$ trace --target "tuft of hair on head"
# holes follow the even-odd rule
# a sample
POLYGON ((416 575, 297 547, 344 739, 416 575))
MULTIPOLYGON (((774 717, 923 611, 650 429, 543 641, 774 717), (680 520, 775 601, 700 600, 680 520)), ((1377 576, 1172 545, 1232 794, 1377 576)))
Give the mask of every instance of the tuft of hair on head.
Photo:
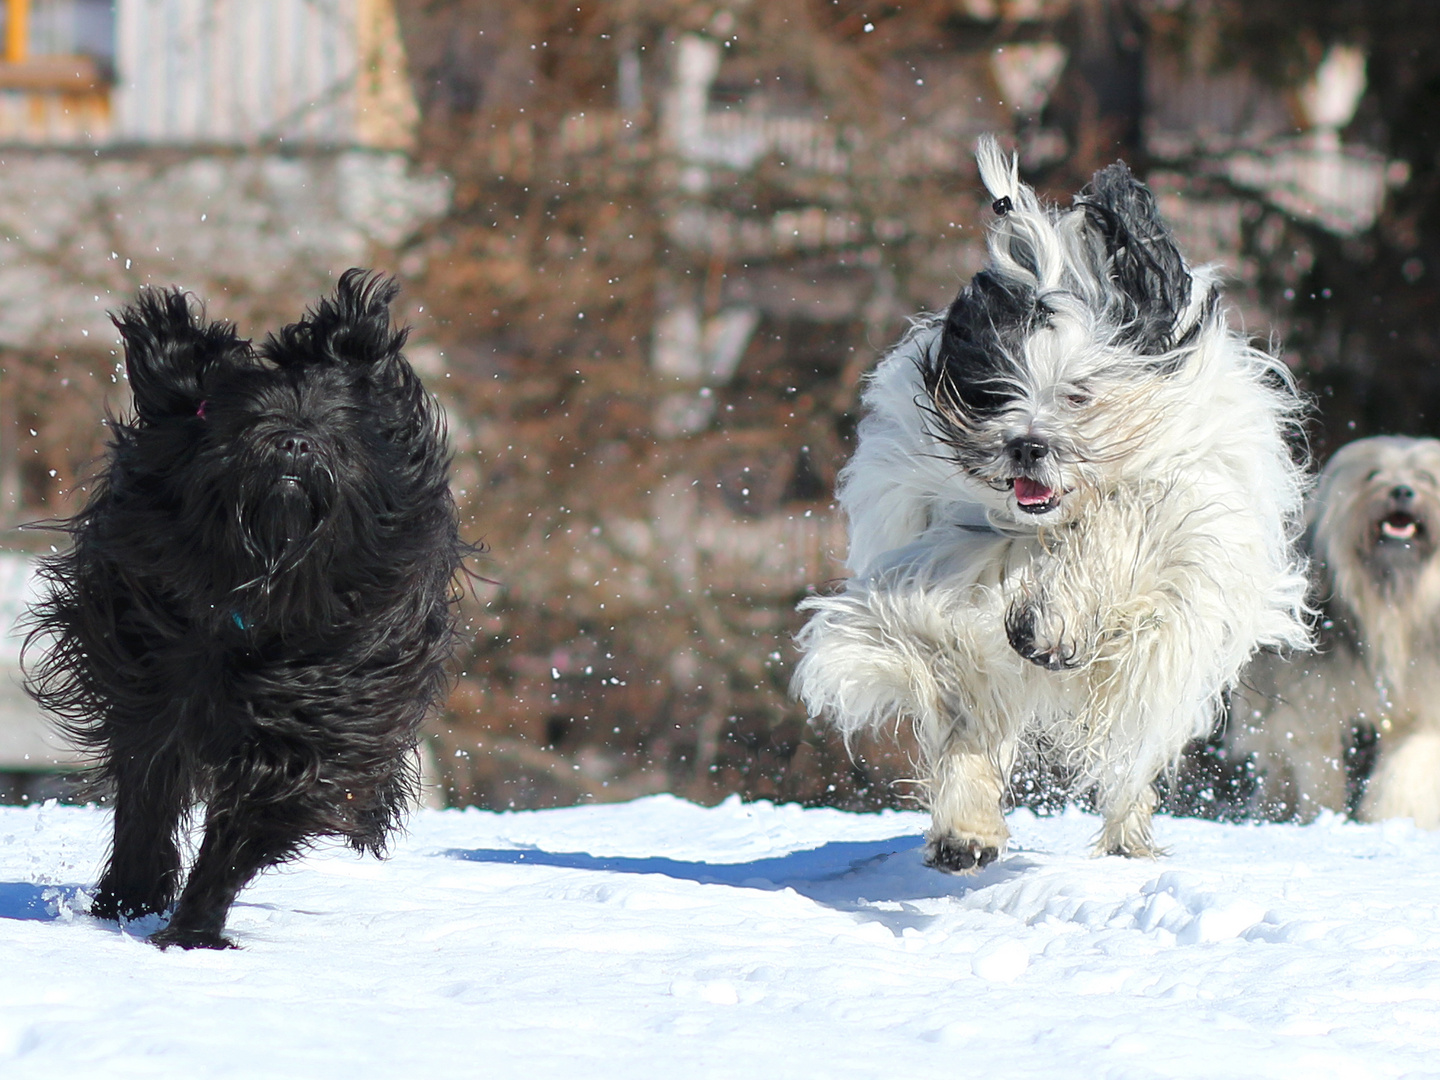
POLYGON ((386 364, 398 358, 409 335, 408 327, 392 327, 389 305, 401 289, 392 276, 352 267, 341 275, 333 296, 321 300, 298 321, 269 336, 263 347, 264 355, 283 367, 308 363, 329 363, 377 366, 386 364))
POLYGON ((126 368, 137 415, 143 423, 152 424, 175 415, 193 415, 204 397, 204 377, 215 367, 250 360, 250 341, 240 338, 231 323, 206 320, 203 308, 192 304, 189 295, 179 288, 161 289, 148 287, 141 289, 135 302, 110 316, 124 343, 126 368))
POLYGON ((1006 155, 993 135, 986 134, 978 138, 976 146, 976 158, 981 180, 997 204, 1008 199, 1010 210, 1031 211, 1038 209, 1038 204, 1031 189, 1019 181, 1018 166, 1018 155, 1006 155))
POLYGON ((1020 180, 1018 155, 1005 153, 993 135, 984 135, 977 140, 976 159, 982 182, 993 198, 992 209, 998 217, 990 223, 990 248, 993 269, 1017 286, 1032 288, 1053 285, 1062 271, 1061 249, 1054 241, 1054 223, 1032 188, 1020 180))

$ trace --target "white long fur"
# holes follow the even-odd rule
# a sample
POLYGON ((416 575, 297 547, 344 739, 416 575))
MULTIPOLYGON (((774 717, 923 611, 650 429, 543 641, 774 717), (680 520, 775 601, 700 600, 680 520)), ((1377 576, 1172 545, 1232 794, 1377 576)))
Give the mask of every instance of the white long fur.
POLYGON ((836 498, 849 518, 849 579, 842 593, 805 600, 811 617, 797 639, 803 654, 792 685, 813 716, 826 716, 844 735, 905 720, 916 727, 933 821, 930 839, 1002 847, 1007 836, 999 797, 1016 754, 1042 744, 1067 750, 1083 784, 1095 785, 1106 824, 1097 844, 1102 851, 1149 854, 1153 781, 1191 738, 1211 730, 1221 695, 1259 646, 1304 647, 1304 570, 1292 552, 1305 482, 1282 437, 1298 406, 1286 369, 1203 311, 1214 273, 1195 269, 1191 304, 1181 324, 1205 320, 1174 373, 1153 375, 1153 359, 1117 354, 1104 316, 1107 281, 1096 278, 1083 212, 1045 209, 991 141, 977 155, 987 189, 1014 205, 989 231, 990 269, 1044 296, 1054 316, 1024 343, 1025 396, 1019 426, 1094 452, 1066 467, 1071 507, 1059 520, 1036 521, 1016 512, 1014 499, 964 473, 932 431, 918 364, 939 342, 943 318, 921 320, 868 378, 857 452, 842 473, 836 498), (1043 630, 1074 645, 1083 662, 1073 670, 1052 672, 1021 658, 1007 639, 1005 613, 1023 602, 1037 605, 1043 630), (1094 392, 1088 406, 1068 405, 1058 390, 1081 383, 1094 392), (1031 255, 1028 266, 1014 258, 1016 236, 1031 255))
POLYGON ((1235 710, 1227 740, 1234 750, 1255 757, 1259 809, 1272 815, 1310 819, 1322 809, 1346 811, 1348 798, 1344 759, 1353 724, 1359 722, 1377 729, 1379 755, 1358 810, 1365 821, 1408 816, 1425 828, 1440 828, 1440 552, 1400 573, 1386 573, 1375 550, 1377 521, 1387 513, 1386 494, 1399 484, 1414 490, 1413 512, 1434 540, 1440 527, 1440 440, 1375 436, 1345 444, 1326 465, 1309 509, 1316 590, 1349 640, 1339 639, 1311 655, 1258 657, 1234 697, 1235 710))

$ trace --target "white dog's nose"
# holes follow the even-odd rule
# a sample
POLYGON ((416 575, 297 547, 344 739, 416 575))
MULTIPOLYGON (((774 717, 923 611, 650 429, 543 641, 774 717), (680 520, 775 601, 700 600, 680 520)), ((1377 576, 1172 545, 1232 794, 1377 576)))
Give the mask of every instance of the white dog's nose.
POLYGON ((1006 449, 1009 454, 1021 468, 1028 469, 1047 456, 1050 450, 1048 443, 1043 439, 1028 435, 1014 438, 1007 444, 1006 449))

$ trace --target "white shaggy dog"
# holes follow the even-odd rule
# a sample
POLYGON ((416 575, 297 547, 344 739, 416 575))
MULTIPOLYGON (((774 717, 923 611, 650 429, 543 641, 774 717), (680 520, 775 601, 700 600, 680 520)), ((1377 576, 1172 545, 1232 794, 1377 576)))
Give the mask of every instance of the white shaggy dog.
POLYGON ((1291 544, 1300 522, 1303 474, 1287 449, 1285 431, 1301 410, 1286 368, 1227 328, 1212 271, 1187 269, 1147 189, 1121 163, 1100 171, 1070 209, 1043 206, 990 139, 979 147, 980 176, 996 200, 987 267, 963 289, 946 315, 922 319, 876 369, 866 388, 858 449, 842 474, 837 498, 850 519, 849 579, 840 594, 808 598, 793 689, 814 715, 826 715, 843 734, 903 720, 914 724, 923 759, 923 791, 932 815, 926 861, 948 872, 982 867, 1000 855, 1008 836, 1001 803, 1017 753, 1062 752, 1082 788, 1094 788, 1104 820, 1098 852, 1152 856, 1153 781, 1191 739, 1210 730, 1223 694, 1260 645, 1303 647, 1305 577, 1291 544))
POLYGON ((1325 468, 1310 508, 1309 544, 1313 555, 1314 587, 1321 612, 1319 653, 1287 659, 1272 654, 1258 658, 1234 696, 1228 745, 1255 758, 1258 810, 1271 817, 1310 819, 1322 808, 1345 811, 1353 799, 1345 765, 1357 735, 1378 734, 1378 756, 1358 809, 1361 819, 1412 817, 1424 828, 1440 828, 1440 557, 1440 440, 1379 436, 1350 442, 1335 453, 1325 468))

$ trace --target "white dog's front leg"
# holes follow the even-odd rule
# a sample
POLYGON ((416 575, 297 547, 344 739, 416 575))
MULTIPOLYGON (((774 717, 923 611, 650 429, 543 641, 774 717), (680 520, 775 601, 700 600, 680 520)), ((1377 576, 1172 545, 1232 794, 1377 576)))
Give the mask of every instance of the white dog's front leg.
POLYGON ((1082 666, 1089 657, 1081 631, 1083 622, 1032 586, 1024 590, 1012 600, 1005 617, 1005 629, 1010 646, 1023 658, 1051 671, 1063 671, 1082 666))
POLYGON ((925 859, 927 865, 952 873, 971 872, 987 865, 1000 856, 1009 835, 1001 808, 1004 783, 1001 768, 990 754, 951 749, 939 755, 932 765, 927 782, 927 796, 933 823, 927 836, 925 859))
POLYGON ((1115 585, 1103 568, 1085 560, 1076 549, 1080 546, 1072 539, 1058 550, 1041 552, 1008 581, 1004 627, 1010 647, 1021 657, 1047 670, 1059 672, 1084 667, 1095 658, 1101 639, 1100 614, 1108 608, 1115 585))
POLYGON ((1103 793, 1101 808, 1105 823, 1096 842, 1095 854, 1153 858, 1163 855, 1165 851, 1154 843, 1152 831, 1152 818, 1156 800, 1153 785, 1147 784, 1137 794, 1132 791, 1113 795, 1103 793))

